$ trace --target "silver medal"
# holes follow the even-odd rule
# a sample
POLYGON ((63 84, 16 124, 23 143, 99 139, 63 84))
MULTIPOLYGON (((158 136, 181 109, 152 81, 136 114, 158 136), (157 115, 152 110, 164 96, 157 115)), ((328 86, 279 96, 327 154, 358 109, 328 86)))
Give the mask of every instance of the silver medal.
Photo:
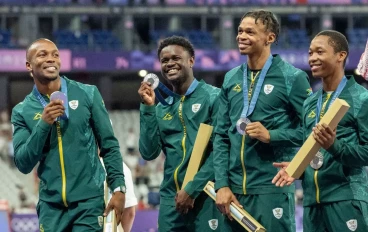
POLYGON ((247 118, 240 118, 237 122, 236 127, 239 134, 244 135, 245 133, 246 126, 250 123, 252 122, 247 118))
POLYGON ((153 73, 150 73, 145 76, 143 81, 146 82, 150 83, 151 84, 151 88, 154 89, 156 89, 159 84, 159 79, 157 75, 153 73))
POLYGON ((310 163, 310 165, 313 169, 318 170, 323 164, 323 155, 319 150, 313 159, 310 163))

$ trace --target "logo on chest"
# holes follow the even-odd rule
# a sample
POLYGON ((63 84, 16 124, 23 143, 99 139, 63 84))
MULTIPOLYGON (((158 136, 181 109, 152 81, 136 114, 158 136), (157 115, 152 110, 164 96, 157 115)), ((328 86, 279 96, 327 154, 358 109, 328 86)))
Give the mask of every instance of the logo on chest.
POLYGON ((305 91, 307 91, 307 95, 310 96, 314 93, 313 92, 312 88, 310 88, 305 91))
POLYGON ((271 211, 273 211, 273 216, 274 214, 275 218, 280 219, 283 215, 283 208, 275 208, 271 211))
POLYGON ((313 110, 309 113, 308 118, 315 118, 316 114, 315 114, 314 110, 313 110))
POLYGON ((346 222, 347 226, 349 229, 349 230, 354 231, 357 229, 358 225, 357 221, 356 219, 352 219, 346 222))
POLYGON ((35 115, 33 119, 33 120, 37 120, 41 119, 42 115, 40 112, 36 112, 38 113, 35 113, 35 115))
POLYGON ((264 93, 268 95, 269 94, 273 91, 274 87, 274 86, 270 84, 266 84, 265 86, 264 84, 264 93))
POLYGON ((163 120, 172 120, 173 116, 169 113, 166 113, 164 117, 163 116, 163 120))
POLYGON ((79 102, 78 100, 73 100, 69 101, 69 104, 70 108, 74 110, 78 108, 79 102))
POLYGON ((209 226, 212 230, 216 230, 218 226, 218 219, 212 219, 208 221, 209 225, 209 226))
POLYGON ((238 92, 240 92, 242 90, 240 86, 240 84, 236 84, 233 89, 233 91, 238 92))
POLYGON ((193 104, 192 106, 192 110, 194 113, 198 112, 201 106, 201 104, 197 103, 198 104, 193 104))

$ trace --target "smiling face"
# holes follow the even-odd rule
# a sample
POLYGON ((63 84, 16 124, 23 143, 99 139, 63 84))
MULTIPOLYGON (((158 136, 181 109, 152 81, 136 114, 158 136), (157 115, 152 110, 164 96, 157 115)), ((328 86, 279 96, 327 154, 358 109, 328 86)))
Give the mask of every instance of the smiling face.
POLYGON ((192 68, 191 68, 194 64, 194 57, 191 57, 188 51, 185 50, 182 46, 176 45, 171 45, 164 47, 161 51, 159 56, 161 65, 161 71, 164 78, 168 80, 171 84, 184 83, 192 76, 192 68))
POLYGON ((343 64, 347 54, 345 51, 335 52, 334 48, 331 44, 329 36, 321 35, 314 38, 311 42, 309 50, 309 64, 311 68, 312 74, 315 77, 323 78, 331 76, 339 69, 343 69, 343 64))
POLYGON ((261 19, 257 19, 257 23, 253 17, 245 17, 241 22, 238 28, 238 34, 236 38, 238 45, 239 50, 242 55, 249 55, 262 53, 263 49, 267 46, 275 41, 275 34, 266 30, 266 26, 263 23, 261 19))
POLYGON ((60 67, 61 63, 59 55, 59 51, 54 43, 46 39, 42 39, 32 44, 28 50, 27 55, 26 67, 35 80, 42 83, 46 83, 57 79, 59 76, 60 67))

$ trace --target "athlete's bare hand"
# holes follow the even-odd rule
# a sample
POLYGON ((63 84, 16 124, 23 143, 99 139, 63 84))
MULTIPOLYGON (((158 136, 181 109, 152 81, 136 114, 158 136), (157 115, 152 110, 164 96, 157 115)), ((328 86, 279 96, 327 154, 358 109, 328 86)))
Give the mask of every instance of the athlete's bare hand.
POLYGON ((220 210, 222 214, 226 215, 229 219, 229 220, 233 220, 233 218, 231 215, 230 210, 230 206, 231 202, 233 202, 238 206, 241 208, 243 208, 241 204, 238 201, 235 196, 232 192, 229 187, 223 187, 218 190, 216 196, 216 204, 218 209, 220 210))
POLYGON ((325 149, 327 150, 334 142, 336 137, 336 130, 337 129, 333 130, 326 124, 324 123, 322 124, 317 124, 313 129, 313 136, 316 141, 325 149))
POLYGON ((42 120, 51 125, 54 123, 56 118, 63 115, 65 110, 63 103, 61 100, 54 100, 45 106, 45 107, 42 114, 42 120))
POLYGON ((246 127, 246 131, 245 131, 248 136, 252 138, 257 139, 262 142, 265 143, 269 143, 270 141, 270 134, 268 130, 259 122, 251 122, 253 123, 249 123, 246 127))
POLYGON ((187 212, 194 207, 194 202, 195 200, 190 197, 184 189, 181 189, 176 195, 175 199, 176 205, 176 210, 180 213, 185 214, 189 213, 187 212))
POLYGON ((114 192, 104 212, 103 216, 106 217, 109 213, 111 210, 115 210, 117 224, 118 226, 123 215, 125 203, 125 194, 121 192, 114 192))
POLYGON ((148 82, 141 82, 141 85, 138 91, 139 96, 140 94, 141 99, 145 105, 147 105, 151 106, 155 104, 155 94, 153 89, 152 88, 150 83, 148 82))
POLYGON ((292 184, 295 180, 296 179, 292 177, 287 174, 286 169, 290 163, 291 162, 282 162, 280 163, 273 163, 273 166, 280 169, 279 171, 273 179, 272 182, 274 184, 278 187, 282 187, 286 185, 288 186, 292 184))

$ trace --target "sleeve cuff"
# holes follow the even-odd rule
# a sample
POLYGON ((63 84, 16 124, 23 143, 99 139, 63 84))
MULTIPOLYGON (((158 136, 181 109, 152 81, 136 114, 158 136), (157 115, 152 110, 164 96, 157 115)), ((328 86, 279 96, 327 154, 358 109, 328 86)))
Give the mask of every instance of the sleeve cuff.
POLYGON ((336 138, 334 142, 327 150, 332 156, 336 156, 337 155, 339 151, 341 146, 341 142, 337 139, 336 138))
POLYGON ((124 180, 120 180, 120 177, 119 180, 114 181, 111 185, 110 188, 111 192, 114 192, 114 190, 121 187, 121 188, 125 188, 126 189, 125 181, 124 180))
POLYGON ((188 182, 184 189, 184 190, 192 199, 196 199, 200 193, 202 191, 196 191, 196 190, 193 185, 192 183, 194 182, 191 181, 189 182, 188 182))
POLYGON ((274 143, 272 142, 276 142, 280 139, 279 138, 278 134, 276 130, 269 130, 270 138, 270 144, 274 143))
POLYGON ((229 184, 227 180, 223 179, 219 180, 216 180, 215 185, 215 189, 216 191, 221 188, 225 187, 229 187, 229 184))
POLYGON ((46 131, 44 132, 48 132, 50 129, 52 125, 51 125, 47 123, 42 119, 41 118, 38 122, 38 127, 42 129, 40 130, 46 131))
POLYGON ((120 186, 116 188, 115 188, 113 192, 115 193, 116 192, 121 192, 126 193, 126 187, 124 186, 120 186))
POLYGON ((155 111, 156 105, 149 106, 141 103, 140 106, 140 111, 145 112, 149 112, 150 114, 150 112, 154 113, 155 111))

